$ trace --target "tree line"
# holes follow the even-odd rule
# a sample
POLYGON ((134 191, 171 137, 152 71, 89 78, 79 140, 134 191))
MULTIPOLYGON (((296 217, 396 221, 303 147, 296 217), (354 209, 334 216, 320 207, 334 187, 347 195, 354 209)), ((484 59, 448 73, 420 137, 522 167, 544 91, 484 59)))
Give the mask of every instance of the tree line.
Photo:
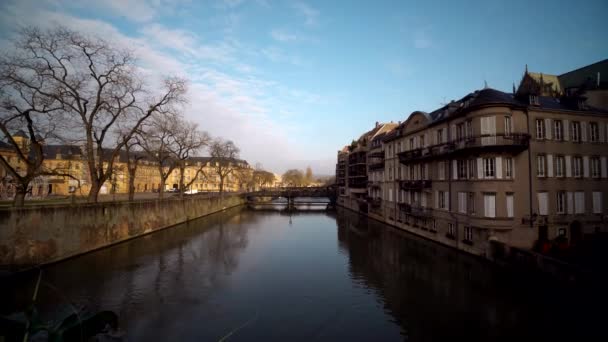
POLYGON ((199 176, 206 176, 202 164, 188 184, 183 176, 189 159, 206 149, 213 160, 221 162, 211 164, 219 180, 220 193, 228 176, 232 174, 239 178, 239 169, 222 161, 239 158, 239 149, 232 141, 212 137, 206 132, 199 129, 198 125, 185 119, 183 113, 188 83, 186 79, 174 76, 166 76, 159 85, 154 82, 147 82, 132 53, 93 35, 87 35, 62 27, 44 30, 34 27, 26 27, 18 31, 12 42, 12 48, 0 55, 0 130, 3 140, 16 155, 19 166, 12 165, 5 156, 0 156, 0 163, 15 186, 14 206, 23 206, 26 193, 32 181, 41 176, 61 176, 76 179, 67 169, 45 167, 44 144, 51 142, 80 146, 90 186, 87 198, 89 202, 97 202, 102 185, 116 172, 115 162, 122 152, 126 154, 128 178, 129 199, 133 199, 135 190, 134 177, 142 160, 152 160, 158 168, 161 184, 158 196, 162 198, 167 179, 174 170, 178 169, 180 195, 199 176), (28 144, 21 143, 13 136, 20 131, 26 135, 28 144))

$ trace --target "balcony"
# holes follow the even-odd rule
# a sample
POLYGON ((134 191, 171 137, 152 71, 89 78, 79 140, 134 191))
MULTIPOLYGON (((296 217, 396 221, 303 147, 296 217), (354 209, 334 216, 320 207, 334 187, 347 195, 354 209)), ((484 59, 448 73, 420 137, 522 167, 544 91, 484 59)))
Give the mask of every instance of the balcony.
POLYGON ((412 205, 404 203, 399 203, 399 207, 403 213, 410 216, 420 218, 428 218, 432 217, 433 212, 432 208, 421 207, 421 206, 416 205, 412 205))
POLYGON ((380 207, 382 203, 382 199, 380 198, 378 198, 368 197, 367 200, 371 207, 374 208, 378 208, 380 207))
POLYGON ((379 188, 377 189, 381 188, 381 186, 380 182, 376 181, 368 181, 368 188, 379 188))
POLYGON ((401 180, 403 181, 399 181, 400 187, 403 190, 421 190, 431 188, 432 182, 431 180, 401 180))
POLYGON ((398 153, 399 161, 404 164, 418 161, 429 160, 462 154, 466 154, 486 152, 504 152, 516 154, 528 148, 530 136, 524 133, 514 133, 509 135, 500 134, 496 135, 481 135, 469 137, 455 141, 398 153))
POLYGON ((370 164, 369 165, 369 170, 371 171, 375 171, 384 169, 385 165, 384 162, 378 162, 370 164))
POLYGON ((384 159, 385 153, 381 151, 377 151, 379 152, 372 152, 368 153, 368 157, 371 158, 379 158, 384 159))

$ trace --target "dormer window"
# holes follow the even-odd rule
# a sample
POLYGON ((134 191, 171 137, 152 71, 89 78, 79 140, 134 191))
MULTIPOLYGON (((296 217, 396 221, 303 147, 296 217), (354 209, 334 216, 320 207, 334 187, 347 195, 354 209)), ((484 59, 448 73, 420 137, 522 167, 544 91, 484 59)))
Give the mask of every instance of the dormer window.
POLYGON ((538 96, 534 95, 530 95, 529 97, 529 101, 531 105, 537 105, 538 107, 539 103, 539 99, 538 96))

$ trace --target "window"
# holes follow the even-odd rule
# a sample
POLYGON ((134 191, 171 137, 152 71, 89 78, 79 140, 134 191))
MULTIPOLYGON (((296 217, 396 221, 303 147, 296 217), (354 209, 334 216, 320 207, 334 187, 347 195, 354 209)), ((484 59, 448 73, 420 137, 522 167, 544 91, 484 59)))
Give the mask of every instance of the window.
POLYGON ((561 120, 554 120, 554 139, 558 141, 562 141, 563 139, 563 124, 561 120))
POLYGON ((510 179, 514 178, 513 175, 513 158, 505 158, 505 177, 510 179))
POLYGON ((415 142, 414 138, 410 138, 410 150, 416 149, 415 148, 415 142))
POLYGON ((472 121, 473 120, 470 120, 466 121, 466 130, 465 134, 467 138, 473 136, 472 121))
POLYGON ((485 194, 484 195, 484 216, 492 218, 496 217, 495 208, 495 204, 496 194, 494 193, 487 193, 485 194))
POLYGON ((457 160, 457 166, 458 178, 461 179, 466 179, 467 177, 467 160, 457 160))
POLYGON ((474 179, 475 177, 475 173, 476 167, 475 163, 476 163, 475 159, 469 159, 468 162, 468 169, 469 175, 467 176, 471 179, 474 179))
POLYGON ((510 136, 512 132, 511 119, 511 117, 509 116, 505 116, 504 119, 504 126, 505 124, 504 130, 505 136, 510 136))
POLYGON ((493 158, 485 158, 483 159, 484 165, 484 178, 494 178, 495 176, 495 159, 493 158))
POLYGON ((582 177, 582 158, 580 157, 574 157, 573 160, 573 173, 574 177, 582 177))
POLYGON ((457 124, 457 140, 461 140, 465 138, 465 132, 466 134, 465 128, 465 124, 463 123, 459 123, 461 124, 457 124))
POLYGON ((419 147, 425 147, 425 137, 426 136, 423 135, 419 136, 419 147))
POLYGON ((456 229, 454 224, 452 223, 448 223, 448 235, 452 237, 454 237, 456 234, 456 229))
POLYGON ((472 215, 476 214, 475 213, 475 193, 473 192, 469 192, 468 194, 467 205, 468 213, 472 215))
POLYGON ((556 212, 559 214, 565 214, 566 210, 566 193, 563 191, 558 191, 557 193, 556 212))
POLYGON ((446 203, 445 198, 446 192, 442 191, 439 191, 438 194, 439 195, 438 200, 438 207, 441 209, 446 209, 446 203))
POLYGON ((514 195, 511 193, 507 193, 506 198, 507 213, 507 217, 512 218, 514 217, 514 195))
POLYGON ((539 192, 537 193, 538 203, 538 214, 544 216, 548 215, 548 193, 546 192, 539 192))
POLYGON ((592 194, 593 203, 593 213, 596 214, 602 214, 603 210, 602 209, 602 192, 598 192, 594 191, 592 194))
POLYGON ((599 130, 598 123, 594 122, 591 122, 589 126, 590 132, 590 141, 593 142, 598 142, 599 140, 599 130))
POLYGON ((537 158, 537 171, 536 173, 537 177, 546 177, 546 156, 544 155, 538 155, 537 158))
POLYGON ((555 163, 556 169, 555 171, 556 177, 564 177, 565 171, 565 167, 564 156, 556 156, 555 163))
POLYGON ((438 176, 439 180, 445 180, 445 162, 443 161, 439 161, 438 164, 438 171, 439 175, 438 176))
POLYGON ((464 240, 470 242, 474 241, 473 240, 473 236, 472 227, 465 226, 464 229, 464 240))
POLYGON ((545 123, 544 119, 536 119, 536 138, 539 139, 545 139, 545 123))
POLYGON ((467 212, 467 201, 468 193, 464 192, 459 192, 458 195, 458 212, 461 213, 466 214, 467 212))
POLYGON ((437 143, 439 144, 443 143, 443 129, 438 129, 437 132, 437 143))
POLYGON ((571 124, 571 133, 570 135, 573 142, 580 142, 581 138, 581 135, 580 122, 574 121, 571 124))
POLYGON ((529 97, 529 101, 531 105, 539 105, 539 100, 538 96, 534 95, 530 95, 529 97))
POLYGON ((577 214, 584 214, 585 210, 585 203, 584 192, 582 191, 576 191, 574 195, 574 213, 577 214))
POLYGON ((598 157, 592 157, 591 160, 591 177, 594 178, 599 178, 600 176, 600 158, 598 157))

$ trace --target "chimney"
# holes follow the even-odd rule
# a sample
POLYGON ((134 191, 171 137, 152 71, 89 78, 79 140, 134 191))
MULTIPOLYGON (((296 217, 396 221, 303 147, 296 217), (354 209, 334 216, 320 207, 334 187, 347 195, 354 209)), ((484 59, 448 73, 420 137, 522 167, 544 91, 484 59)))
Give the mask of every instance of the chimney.
POLYGON ((599 89, 600 83, 600 73, 598 70, 597 75, 597 86, 599 89))
POLYGON ((376 129, 379 125, 379 123, 377 120, 375 123, 375 124, 376 129))

